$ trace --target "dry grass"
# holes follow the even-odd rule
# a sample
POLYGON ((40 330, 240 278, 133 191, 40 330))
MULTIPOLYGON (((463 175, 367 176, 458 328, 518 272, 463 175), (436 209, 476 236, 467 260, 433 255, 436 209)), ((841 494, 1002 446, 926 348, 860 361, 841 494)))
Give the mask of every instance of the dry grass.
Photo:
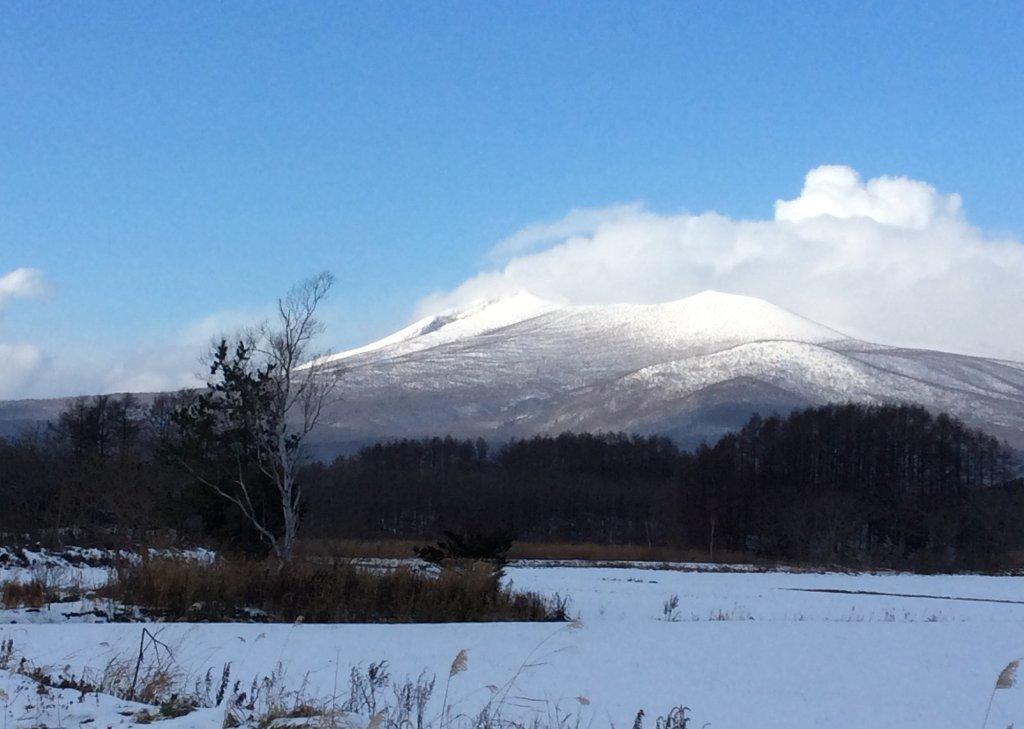
POLYGON ((73 573, 69 574, 60 568, 42 565, 35 565, 21 576, 11 575, 0 581, 0 608, 7 609, 27 608, 38 609, 52 603, 65 602, 80 599, 85 591, 80 577, 73 573))
MULTIPOLYGON (((36 682, 33 703, 45 710, 56 711, 60 727, 59 698, 52 690, 71 690, 80 694, 74 700, 82 704, 89 695, 108 695, 143 705, 136 713, 123 713, 134 724, 148 724, 189 714, 199 708, 223 708, 223 729, 271 729, 283 727, 304 727, 322 729, 581 729, 592 726, 596 717, 588 697, 578 696, 557 700, 521 700, 519 677, 544 665, 559 649, 550 647, 550 641, 562 633, 579 628, 578 622, 565 623, 534 646, 507 678, 486 687, 491 691, 467 706, 462 698, 455 708, 448 703, 449 691, 472 660, 465 649, 458 652, 441 684, 444 695, 439 705, 432 698, 438 685, 436 676, 425 669, 417 678, 394 679, 385 660, 351 667, 347 687, 336 678, 330 695, 310 694, 307 679, 290 680, 280 661, 269 674, 247 677, 234 671, 230 663, 223 665, 218 681, 211 671, 204 676, 190 676, 174 661, 174 651, 144 627, 141 637, 141 654, 130 651, 110 659, 103 668, 89 669, 79 676, 69 673, 69 669, 41 666, 15 651, 12 639, 0 643, 0 670, 11 670, 36 682)), ((654 729, 687 729, 690 721, 687 707, 678 707, 653 722, 654 729)), ((634 729, 646 729, 642 710, 633 722, 634 729)))
POLYGON ((134 714, 124 713, 135 723, 140 724, 187 715, 201 706, 218 706, 226 693, 230 664, 226 664, 215 697, 210 693, 213 686, 212 671, 203 679, 193 679, 175 662, 172 649, 144 627, 139 653, 117 654, 100 667, 86 667, 81 674, 72 673, 69 665, 62 667, 40 665, 14 650, 13 639, 0 644, 0 670, 8 670, 34 681, 39 702, 59 706, 49 690, 79 692, 77 702, 82 703, 88 694, 113 696, 119 699, 149 705, 134 714))
POLYGON ((41 567, 32 570, 31 575, 28 579, 9 578, 0 583, 0 607, 7 609, 24 608, 40 608, 48 604, 81 598, 83 590, 79 580, 62 578, 61 572, 41 567))
POLYGON ((26 581, 7 580, 0 585, 0 604, 4 609, 25 608, 39 608, 49 603, 58 601, 60 597, 59 592, 41 578, 34 578, 26 581))
MULTIPOLYGON (((391 675, 388 662, 384 660, 352 667, 346 698, 344 688, 336 685, 334 695, 326 698, 306 694, 303 687, 288 691, 283 670, 279 665, 271 675, 253 682, 248 692, 237 693, 228 703, 224 728, 251 727, 258 729, 286 726, 304 726, 322 729, 352 729, 359 726, 368 729, 580 729, 593 726, 596 716, 586 695, 557 700, 525 699, 520 694, 519 676, 544 664, 550 653, 540 652, 548 641, 563 631, 575 629, 576 623, 569 623, 538 643, 504 682, 488 685, 481 704, 468 706, 464 703, 455 710, 448 702, 449 690, 467 668, 470 658, 465 648, 457 653, 446 676, 441 678, 441 705, 432 702, 438 678, 426 670, 415 679, 396 680, 391 675)), ((680 706, 653 721, 655 729, 687 729, 690 721, 688 708, 680 706)), ((644 729, 642 710, 633 721, 633 728, 644 729)))
POLYGON ((297 560, 282 569, 274 562, 219 560, 208 565, 178 560, 154 559, 119 566, 98 593, 123 605, 140 607, 150 617, 174 620, 212 621, 259 620, 279 622, 434 622, 549 621, 566 619, 564 603, 532 593, 515 592, 501 586, 494 572, 485 564, 458 570, 444 570, 438 576, 406 568, 389 571, 369 570, 350 565, 297 560))
MULTIPOLYGON (((635 561, 664 562, 709 562, 707 551, 690 548, 628 544, 614 545, 591 543, 551 542, 514 542, 508 559, 555 560, 580 560, 602 562, 635 561)), ((302 541, 299 553, 309 557, 326 558, 369 558, 396 559, 413 557, 415 548, 431 541, 402 539, 386 540, 315 539, 302 541)), ((751 556, 736 552, 716 552, 714 562, 723 564, 751 563, 751 556)))

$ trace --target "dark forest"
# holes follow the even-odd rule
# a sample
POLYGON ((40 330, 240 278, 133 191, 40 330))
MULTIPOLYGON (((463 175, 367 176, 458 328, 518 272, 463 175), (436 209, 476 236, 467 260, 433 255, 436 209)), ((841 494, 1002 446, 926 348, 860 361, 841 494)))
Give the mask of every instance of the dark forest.
MULTIPOLYGON (((515 440, 493 448, 484 441, 441 438, 381 443, 329 463, 309 463, 300 474, 305 492, 304 539, 432 540, 446 530, 506 535, 522 541, 654 545, 692 548, 712 559, 716 553, 739 553, 758 559, 825 565, 995 570, 1017 565, 1024 547, 1024 488, 1015 454, 995 439, 952 418, 912 406, 839 404, 807 409, 786 416, 752 417, 741 430, 687 453, 666 438, 614 434, 566 434, 515 440)), ((0 528, 8 540, 124 544, 157 540, 211 544, 226 549, 257 552, 259 544, 227 503, 195 484, 168 454, 174 453, 173 397, 144 406, 128 395, 76 401, 55 424, 0 441, 0 528)), ((273 523, 273 498, 269 493, 261 507, 273 523)))

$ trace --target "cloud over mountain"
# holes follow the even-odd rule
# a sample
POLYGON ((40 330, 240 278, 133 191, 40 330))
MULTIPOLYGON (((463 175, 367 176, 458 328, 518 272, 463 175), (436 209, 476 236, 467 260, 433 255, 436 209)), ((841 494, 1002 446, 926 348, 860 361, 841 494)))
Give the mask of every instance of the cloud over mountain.
POLYGON ((737 220, 714 212, 661 214, 635 204, 588 211, 574 210, 561 220, 531 225, 506 239, 495 252, 508 258, 502 265, 472 277, 453 290, 433 295, 418 304, 417 315, 525 289, 545 298, 570 303, 660 302, 676 299, 708 288, 764 298, 863 338, 883 342, 1024 360, 1024 243, 987 234, 968 223, 959 195, 942 193, 923 181, 885 176, 864 180, 849 166, 821 166, 810 171, 797 198, 775 202, 773 219, 737 220))

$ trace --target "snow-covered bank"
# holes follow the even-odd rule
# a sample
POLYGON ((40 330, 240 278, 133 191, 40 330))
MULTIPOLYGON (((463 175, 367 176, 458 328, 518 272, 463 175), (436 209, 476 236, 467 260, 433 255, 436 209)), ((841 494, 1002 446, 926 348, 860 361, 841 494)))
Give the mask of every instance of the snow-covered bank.
MULTIPOLYGON (((60 585, 76 585, 88 588, 103 584, 106 580, 111 567, 120 562, 138 562, 141 558, 141 552, 118 549, 105 549, 70 546, 59 550, 40 548, 0 546, 0 581, 14 580, 22 582, 39 578, 60 585)), ((150 558, 169 558, 210 562, 215 558, 215 552, 203 548, 181 549, 162 549, 148 548, 147 553, 150 558)))
MULTIPOLYGON (((425 668, 445 677, 452 659, 461 648, 469 651, 469 670, 453 679, 451 700, 468 710, 486 702, 487 686, 502 683, 519 668, 534 647, 548 639, 519 680, 520 696, 550 704, 587 697, 586 718, 596 728, 629 726, 640 707, 652 717, 681 702, 692 707, 698 726, 708 720, 715 728, 808 729, 824 726, 890 728, 981 725, 996 677, 1009 661, 1024 656, 1024 605, 1004 601, 1024 600, 1024 579, 1016 577, 753 573, 694 573, 632 569, 512 568, 508 575, 518 587, 571 595, 584 626, 577 631, 547 624, 334 625, 170 624, 155 626, 183 668, 196 677, 232 663, 232 676, 244 682, 271 673, 279 663, 292 683, 308 682, 310 692, 330 696, 351 665, 387 659, 393 675, 415 677, 425 668), (810 588, 924 595, 929 597, 809 592, 810 588), (676 615, 665 613, 665 603, 677 595, 676 615)), ((37 662, 79 670, 138 649, 139 624, 0 625, 0 640, 11 639, 37 662)), ((1024 691, 1020 686, 996 692, 988 727, 1003 727, 1024 717, 1024 691)), ((194 716, 194 726, 213 727, 209 713, 194 716)))

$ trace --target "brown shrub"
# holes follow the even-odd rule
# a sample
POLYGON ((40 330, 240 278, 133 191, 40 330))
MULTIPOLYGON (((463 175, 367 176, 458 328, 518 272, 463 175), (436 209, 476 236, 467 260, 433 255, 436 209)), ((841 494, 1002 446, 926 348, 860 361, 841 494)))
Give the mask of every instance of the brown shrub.
POLYGON ((36 577, 27 581, 7 580, 0 585, 0 605, 8 609, 25 607, 30 608, 39 608, 49 603, 60 601, 60 592, 45 579, 36 577))
POLYGON ((566 619, 564 602, 502 587, 490 568, 485 565, 443 570, 437 576, 403 567, 392 571, 363 569, 354 565, 293 561, 282 568, 278 563, 223 559, 207 564, 169 559, 155 559, 116 567, 109 582, 97 593, 127 606, 137 606, 153 617, 202 621, 231 621, 245 618, 278 622, 422 622, 545 621, 566 619))

